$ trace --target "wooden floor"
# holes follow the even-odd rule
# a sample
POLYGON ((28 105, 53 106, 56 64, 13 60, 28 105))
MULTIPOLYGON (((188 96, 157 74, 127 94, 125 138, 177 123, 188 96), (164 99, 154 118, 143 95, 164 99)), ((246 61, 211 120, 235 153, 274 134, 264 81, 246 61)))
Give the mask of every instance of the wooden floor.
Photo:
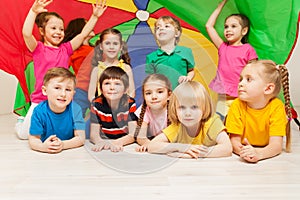
POLYGON ((17 140, 13 128, 16 121, 16 115, 10 114, 8 115, 0 115, 0 156, 1 160, 0 169, 0 200, 21 200, 68 199, 72 200, 97 199, 185 199, 287 199, 300 199, 300 133, 294 123, 292 123, 292 153, 283 153, 275 158, 262 161, 256 164, 250 164, 243 162, 235 155, 229 158, 188 160, 182 159, 172 159, 163 155, 153 155, 146 153, 134 153, 134 145, 126 147, 124 152, 116 153, 105 151, 98 153, 94 153, 89 150, 90 145, 87 141, 86 147, 64 151, 60 154, 52 155, 36 152, 29 149, 27 141, 17 140))

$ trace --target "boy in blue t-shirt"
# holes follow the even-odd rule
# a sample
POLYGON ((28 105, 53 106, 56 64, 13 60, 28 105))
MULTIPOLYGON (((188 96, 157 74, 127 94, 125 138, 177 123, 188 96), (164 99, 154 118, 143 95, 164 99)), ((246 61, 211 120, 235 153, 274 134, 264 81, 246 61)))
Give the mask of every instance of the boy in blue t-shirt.
POLYGON ((71 101, 75 93, 75 76, 68 70, 60 67, 56 67, 48 70, 44 77, 42 89, 43 93, 48 99, 40 103, 33 111, 29 133, 29 144, 32 149, 37 151, 51 153, 58 153, 66 149, 75 148, 84 145, 85 137, 85 123, 79 105, 71 101))

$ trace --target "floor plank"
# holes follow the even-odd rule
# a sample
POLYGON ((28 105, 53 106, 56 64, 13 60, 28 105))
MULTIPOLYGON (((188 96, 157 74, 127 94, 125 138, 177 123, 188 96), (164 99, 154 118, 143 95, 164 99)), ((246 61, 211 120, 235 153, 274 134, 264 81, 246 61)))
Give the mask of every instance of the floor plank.
POLYGON ((67 199, 78 200, 95 198, 100 199, 178 199, 196 198, 208 199, 299 199, 300 195, 300 133, 296 125, 292 122, 292 153, 284 153, 274 158, 262 161, 256 164, 250 164, 243 162, 235 155, 228 158, 202 159, 195 160, 175 159, 162 155, 154 155, 146 153, 138 153, 134 152, 135 145, 131 145, 125 148, 124 152, 116 153, 105 151, 98 153, 90 152, 90 145, 87 140, 85 147, 64 151, 60 154, 52 155, 36 152, 29 149, 27 141, 18 140, 15 135, 13 127, 17 117, 11 113, 7 115, 0 115, 0 155, 2 159, 0 167, 0 199, 22 200, 67 199))

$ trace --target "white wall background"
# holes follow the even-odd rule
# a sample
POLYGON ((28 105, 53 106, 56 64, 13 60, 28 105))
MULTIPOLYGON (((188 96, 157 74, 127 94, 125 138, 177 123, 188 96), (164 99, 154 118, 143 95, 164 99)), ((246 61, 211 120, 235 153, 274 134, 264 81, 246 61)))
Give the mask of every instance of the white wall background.
MULTIPOLYGON (((12 113, 14 104, 16 89, 17 83, 17 79, 13 76, 1 70, 0 71, 0 114, 3 114, 12 113)), ((287 64, 288 70, 289 68, 290 80, 290 90, 292 103, 296 106, 300 106, 300 92, 299 88, 300 84, 300 46, 299 37, 298 40, 294 50, 287 64)))
MULTIPOLYGON (((290 93, 292 102, 294 105, 295 106, 300 106, 300 92, 299 88, 300 84, 300 42, 300 30, 298 33, 298 40, 294 50, 291 56, 289 62, 288 60, 287 66, 289 71, 290 85, 290 93)), ((298 27, 300 27, 300 23, 299 22, 298 27)))
POLYGON ((15 76, 9 74, 1 70, 0 71, 0 114, 4 114, 13 112, 13 108, 14 104, 16 89, 18 81, 17 80, 15 77, 15 76))

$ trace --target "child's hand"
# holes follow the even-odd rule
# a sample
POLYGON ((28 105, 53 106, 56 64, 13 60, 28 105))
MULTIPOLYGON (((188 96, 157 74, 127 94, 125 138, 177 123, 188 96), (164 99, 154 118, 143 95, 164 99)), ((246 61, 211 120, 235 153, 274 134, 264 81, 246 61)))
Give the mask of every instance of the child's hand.
POLYGON ((189 154, 192 158, 196 158, 196 160, 199 156, 200 158, 201 148, 200 150, 200 145, 191 145, 189 149, 188 149, 183 153, 189 154))
POLYGON ((211 150, 211 147, 209 147, 202 145, 191 145, 191 146, 185 153, 189 154, 192 158, 203 158, 207 156, 211 150))
MULTIPOLYGON (((146 152, 148 150, 148 146, 150 142, 151 141, 147 138, 138 138, 143 141, 144 141, 142 144, 137 147, 136 146, 136 151, 139 152, 146 152)), ((138 141, 139 143, 139 140, 138 141)))
POLYGON ((147 146, 149 145, 142 145, 140 146, 139 144, 138 148, 137 146, 135 150, 138 152, 146 152, 147 150, 147 146))
POLYGON ((258 153, 257 152, 255 148, 251 145, 250 144, 246 138, 244 140, 245 145, 241 146, 240 157, 248 162, 255 163, 259 161, 258 153))
POLYGON ((116 141, 112 141, 110 144, 109 148, 112 152, 116 152, 123 151, 123 145, 116 141))
POLYGON ((104 149, 105 150, 109 149, 109 143, 106 141, 102 141, 94 145, 91 149, 93 151, 98 152, 104 149))
POLYGON ((44 142, 45 147, 46 145, 46 149, 48 153, 58 153, 62 151, 63 149, 63 142, 57 137, 55 136, 57 135, 53 135, 49 136, 44 142))
POLYGON ((178 83, 181 84, 181 83, 191 81, 189 77, 187 76, 180 76, 178 79, 178 83))
POLYGON ((186 153, 176 152, 173 152, 166 154, 171 157, 178 158, 182 158, 189 159, 194 158, 192 156, 186 153))
POLYGON ((226 0, 222 0, 224 1, 220 2, 220 4, 224 4, 228 1, 226 0))
POLYGON ((211 151, 213 147, 209 147, 202 145, 201 144, 199 148, 200 152, 198 157, 200 158, 204 158, 208 156, 208 155, 211 151))
POLYGON ((48 10, 44 8, 49 5, 53 0, 36 0, 32 6, 32 8, 31 8, 33 12, 38 13, 36 14, 43 12, 47 12, 48 10))
POLYGON ((104 12, 107 8, 106 4, 106 0, 97 0, 96 4, 92 4, 93 8, 93 15, 99 18, 104 12))

